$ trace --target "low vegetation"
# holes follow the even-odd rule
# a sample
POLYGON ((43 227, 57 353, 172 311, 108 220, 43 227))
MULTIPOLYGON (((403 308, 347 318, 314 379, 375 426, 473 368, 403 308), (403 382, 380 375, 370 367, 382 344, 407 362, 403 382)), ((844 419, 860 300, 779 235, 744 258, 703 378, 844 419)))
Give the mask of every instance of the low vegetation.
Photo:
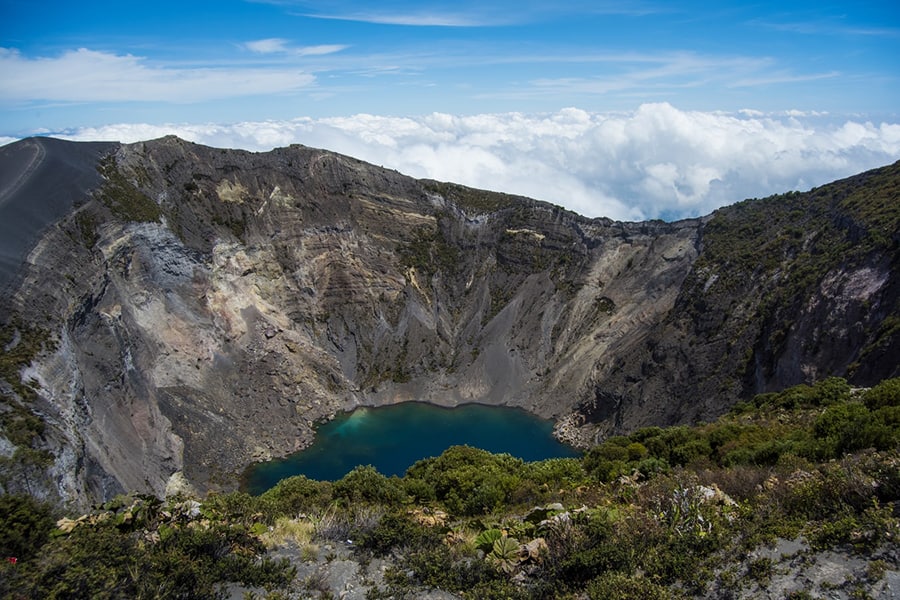
POLYGON ((429 228, 422 228, 415 231, 412 240, 398 248, 398 253, 404 267, 416 269, 423 274, 426 282, 439 271, 450 275, 458 269, 460 258, 458 249, 445 240, 441 231, 429 228))
POLYGON ((55 343, 48 332, 39 328, 26 326, 17 319, 12 319, 0 327, 0 405, 0 435, 12 446, 10 454, 0 453, 0 492, 6 493, 22 491, 31 492, 31 484, 52 461, 53 457, 51 453, 39 447, 39 438, 44 432, 45 424, 32 405, 36 397, 37 382, 32 380, 23 381, 21 373, 41 351, 53 350, 55 343))
MULTIPOLYGON (((223 582, 238 582, 273 597, 329 597, 327 589, 296 578, 294 564, 267 557, 267 549, 292 544, 302 556, 317 557, 322 544, 350 540, 360 563, 376 558, 389 561, 383 580, 369 589, 368 598, 413 598, 423 588, 441 588, 464 598, 525 598, 656 599, 700 596, 731 597, 756 586, 764 589, 779 571, 776 559, 752 553, 780 540, 805 540, 809 552, 837 549, 868 561, 863 580, 853 582, 855 597, 861 597, 889 571, 900 569, 896 547, 900 524, 900 379, 888 380, 867 391, 854 390, 842 379, 835 378, 753 398, 713 423, 665 428, 652 427, 603 441, 579 458, 529 462, 462 446, 416 463, 403 477, 387 477, 363 465, 336 482, 319 482, 301 476, 288 478, 258 497, 241 492, 211 495, 202 501, 186 498, 122 497, 78 519, 59 518, 49 507, 26 496, 5 496, 0 503, 0 553, 20 559, 0 566, 0 591, 4 597, 161 597, 208 598, 223 594, 223 582)), ((797 590, 793 597, 817 597, 822 590, 797 590)))
MULTIPOLYGON (((683 287, 679 301, 694 329, 727 341, 720 364, 705 366, 707 374, 723 380, 732 377, 741 378, 743 390, 752 389, 755 381, 773 377, 792 340, 809 317, 808 311, 816 298, 839 285, 833 278, 880 268, 879 259, 895 265, 900 249, 900 209, 896 194, 900 162, 882 169, 841 180, 806 192, 790 192, 762 199, 750 199, 715 211, 702 230, 700 254, 683 287)), ((849 379, 866 380, 865 366, 878 362, 874 359, 889 353, 896 341, 900 305, 890 296, 883 297, 881 306, 875 296, 852 309, 846 319, 861 322, 865 336, 857 361, 845 370, 849 379)), ((802 350, 811 362, 826 366, 833 352, 824 342, 811 342, 802 350)), ((889 371, 879 377, 894 376, 889 371)))
POLYGON ((120 170, 113 156, 109 156, 99 163, 98 169, 105 181, 99 192, 99 200, 109 208, 116 217, 127 221, 150 222, 158 222, 162 214, 160 207, 150 198, 131 183, 120 170))
POLYGON ((433 181, 424 181, 424 186, 429 192, 438 194, 454 203, 467 213, 473 215, 490 213, 513 206, 518 202, 518 198, 504 193, 475 189, 452 183, 433 181))

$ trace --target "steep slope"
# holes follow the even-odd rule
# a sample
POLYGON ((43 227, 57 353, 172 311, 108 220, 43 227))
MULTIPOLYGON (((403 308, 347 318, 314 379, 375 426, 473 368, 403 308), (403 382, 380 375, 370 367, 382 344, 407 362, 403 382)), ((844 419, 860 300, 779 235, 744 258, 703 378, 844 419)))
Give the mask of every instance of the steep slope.
POLYGON ((673 308, 640 346, 615 358, 615 368, 602 378, 603 388, 581 408, 581 413, 600 424, 600 431, 634 429, 635 425, 708 419, 721 413, 723 401, 822 379, 832 375, 846 376, 857 385, 869 386, 900 372, 900 162, 803 193, 795 192, 759 200, 749 200, 721 209, 706 219, 701 230, 700 255, 687 276, 673 308))
POLYGON ((46 228, 69 213, 75 202, 100 183, 100 176, 94 167, 101 156, 111 151, 116 144, 98 142, 73 145, 63 141, 50 138, 32 138, 18 143, 0 147, 0 223, 0 238, 2 245, 0 256, 0 291, 10 283, 25 256, 46 228))
MULTIPOLYGON (((683 421, 717 414, 746 393, 828 374, 849 374, 861 383, 896 372, 897 320, 897 165, 817 192, 740 204, 705 219, 671 223, 623 223, 586 218, 534 200, 415 179, 332 153, 296 146, 261 154, 209 148, 171 138, 111 147, 105 159, 81 167, 81 177, 100 175, 103 183, 90 195, 73 190, 70 210, 42 235, 12 279, 17 283, 4 299, 4 421, 22 425, 35 413, 44 425, 14 440, 7 425, 5 455, 25 446, 52 453, 52 460, 12 461, 39 489, 85 503, 126 490, 164 491, 188 482, 200 490, 234 486, 239 471, 253 461, 291 452, 310 442, 314 422, 355 406, 420 400, 448 405, 467 402, 513 405, 559 420, 561 435, 587 440, 598 433, 644 424, 683 421), (801 235, 770 244, 793 226, 801 235), (753 265, 765 246, 775 258, 753 265), (790 318, 781 342, 773 333, 790 318), (803 275, 804 286, 783 286, 803 275)), ((15 201, 44 202, 43 194, 18 192, 15 201)), ((79 144, 54 142, 80 157, 88 148, 79 144)), ((6 488, 21 485, 22 477, 7 477, 6 488)))

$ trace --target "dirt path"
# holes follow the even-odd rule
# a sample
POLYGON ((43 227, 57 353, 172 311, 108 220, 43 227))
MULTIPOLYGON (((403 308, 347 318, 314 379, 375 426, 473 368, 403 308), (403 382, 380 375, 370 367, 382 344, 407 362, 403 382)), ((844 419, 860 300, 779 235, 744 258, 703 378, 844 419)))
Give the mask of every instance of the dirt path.
POLYGON ((3 208, 8 201, 28 180, 33 173, 43 162, 46 156, 46 151, 41 143, 33 140, 26 141, 33 153, 25 167, 13 173, 7 172, 0 173, 0 208, 3 208))

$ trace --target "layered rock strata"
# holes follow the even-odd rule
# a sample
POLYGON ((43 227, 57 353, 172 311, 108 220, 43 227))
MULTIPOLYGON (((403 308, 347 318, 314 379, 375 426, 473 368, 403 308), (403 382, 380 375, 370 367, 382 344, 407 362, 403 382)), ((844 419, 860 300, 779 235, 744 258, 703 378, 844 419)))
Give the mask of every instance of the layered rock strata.
MULTIPOLYGON (((36 444, 54 453, 43 480, 53 493, 84 503, 133 489, 161 494, 189 484, 199 491, 232 487, 247 464, 296 451, 310 442, 314 424, 342 410, 414 400, 450 405, 469 402, 516 406, 558 421, 560 436, 581 443, 639 426, 710 418, 749 394, 832 374, 856 377, 861 383, 896 373, 897 332, 883 326, 898 315, 897 227, 863 248, 880 222, 813 195, 788 198, 791 212, 763 232, 742 231, 742 212, 765 209, 764 201, 729 208, 709 217, 678 222, 625 223, 585 218, 546 203, 409 177, 334 153, 297 146, 261 153, 208 148, 170 137, 131 145, 88 146, 47 140, 19 142, 95 159, 73 161, 69 177, 98 178, 91 192, 81 183, 70 188, 63 211, 49 211, 17 250, 27 258, 6 274, 3 314, 11 327, 35 326, 52 340, 18 374, 36 393, 28 403, 8 385, 7 405, 27 406, 48 425, 36 444), (810 260, 803 283, 793 281, 805 256, 854 234, 859 248, 830 261, 810 260), (773 263, 754 266, 753 250, 796 224, 819 228, 790 234, 771 251, 773 263), (791 297, 781 297, 786 278, 793 282, 791 297), (751 255, 731 252, 736 244, 751 255)), ((27 172, 8 197, 40 206, 46 197, 27 172)), ((896 164, 878 176, 897 180, 896 164)), ((4 220, 14 204, 0 205, 4 220)))

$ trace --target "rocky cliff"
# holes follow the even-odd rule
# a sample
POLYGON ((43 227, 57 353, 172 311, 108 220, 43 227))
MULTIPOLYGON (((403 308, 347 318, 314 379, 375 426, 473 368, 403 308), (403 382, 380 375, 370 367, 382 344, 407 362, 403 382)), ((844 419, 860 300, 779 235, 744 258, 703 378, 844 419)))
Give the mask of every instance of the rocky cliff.
POLYGON ((409 177, 333 153, 297 146, 261 153, 208 148, 170 137, 131 145, 88 145, 35 138, 10 145, 0 153, 0 222, 31 206, 38 218, 13 242, 1 241, 8 264, 3 281, 3 423, 4 485, 85 503, 131 489, 159 493, 189 485, 202 490, 233 487, 241 470, 253 461, 291 452, 309 443, 315 422, 355 406, 418 400, 448 405, 473 402, 518 406, 558 421, 561 435, 586 442, 607 432, 714 417, 742 396, 830 375, 843 375, 862 385, 899 373, 900 317, 898 272, 900 163, 806 193, 744 202, 701 219, 678 222, 623 223, 585 218, 543 202, 409 177), (64 198, 44 209, 51 188, 64 198))

